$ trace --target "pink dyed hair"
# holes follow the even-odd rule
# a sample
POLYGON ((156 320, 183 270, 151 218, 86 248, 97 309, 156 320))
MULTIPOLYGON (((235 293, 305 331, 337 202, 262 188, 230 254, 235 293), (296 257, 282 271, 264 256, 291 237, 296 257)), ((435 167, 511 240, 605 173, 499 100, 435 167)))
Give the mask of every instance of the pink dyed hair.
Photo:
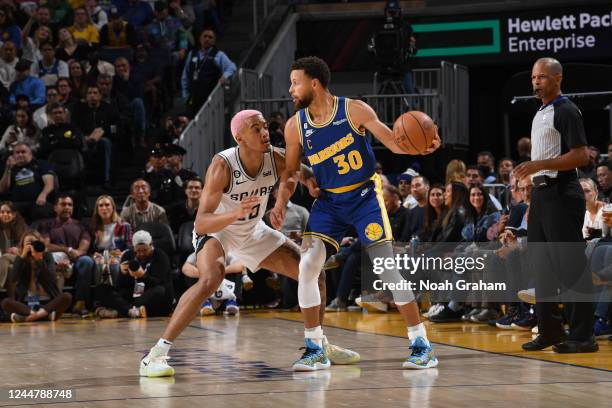
POLYGON ((230 124, 232 136, 233 136, 235 140, 238 133, 245 123, 247 119, 251 117, 257 115, 261 115, 263 118, 263 114, 257 110, 247 109, 249 110, 244 110, 240 111, 234 115, 232 119, 230 124))

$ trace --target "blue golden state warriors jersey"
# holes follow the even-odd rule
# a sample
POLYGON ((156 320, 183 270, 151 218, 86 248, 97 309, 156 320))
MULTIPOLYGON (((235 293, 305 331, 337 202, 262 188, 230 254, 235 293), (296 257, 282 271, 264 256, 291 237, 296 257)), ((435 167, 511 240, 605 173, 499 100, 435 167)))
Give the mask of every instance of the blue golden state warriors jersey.
POLYGON ((352 190, 370 179, 374 173, 376 160, 371 146, 365 138, 365 133, 361 132, 351 121, 348 111, 348 105, 349 99, 341 97, 334 97, 334 108, 333 113, 328 121, 322 124, 314 124, 311 120, 307 108, 299 111, 298 116, 300 135, 304 153, 309 162, 320 188, 333 192, 342 192, 352 190))

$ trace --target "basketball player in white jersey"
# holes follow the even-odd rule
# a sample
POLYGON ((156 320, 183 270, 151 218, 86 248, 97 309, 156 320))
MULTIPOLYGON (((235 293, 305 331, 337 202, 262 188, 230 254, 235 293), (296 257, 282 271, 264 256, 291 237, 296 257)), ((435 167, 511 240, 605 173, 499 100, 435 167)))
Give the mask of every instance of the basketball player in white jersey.
MULTIPOLYGON (((167 364, 168 352, 172 343, 191 321, 198 311, 203 300, 209 297, 219 286, 225 275, 225 255, 231 253, 252 271, 263 268, 297 280, 299 269, 299 248, 281 233, 265 225, 261 219, 266 209, 268 198, 285 167, 284 156, 270 146, 270 140, 266 122, 261 113, 252 109, 237 113, 231 121, 231 131, 239 146, 222 151, 215 155, 207 171, 194 228, 194 243, 199 280, 186 291, 180 299, 168 325, 159 341, 141 361, 139 375, 151 377, 172 376, 175 370, 167 364)), ((329 368, 331 359, 334 363, 343 364, 357 362, 360 358, 357 353, 326 343, 325 356, 310 364, 293 365, 294 370, 305 371, 329 368)), ((308 328, 320 324, 321 316, 311 310, 303 315, 308 328)), ((305 174, 309 169, 304 166, 300 179, 314 194, 316 187, 312 178, 305 174)))

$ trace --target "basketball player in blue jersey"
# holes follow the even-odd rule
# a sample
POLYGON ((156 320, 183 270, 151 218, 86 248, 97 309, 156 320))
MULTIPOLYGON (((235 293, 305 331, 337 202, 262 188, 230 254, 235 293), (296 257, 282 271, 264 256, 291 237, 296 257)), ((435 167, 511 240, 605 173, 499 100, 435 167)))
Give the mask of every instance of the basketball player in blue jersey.
MULTIPOLYGON (((370 258, 394 258, 391 228, 385 208, 380 177, 375 173, 375 157, 371 146, 365 138, 365 130, 369 131, 394 153, 405 154, 394 142, 393 131, 380 121, 371 107, 363 102, 332 95, 327 88, 331 74, 326 63, 317 57, 305 57, 294 62, 291 69, 289 92, 298 111, 287 123, 285 128, 286 150, 286 171, 282 174, 278 197, 271 214, 272 225, 279 229, 285 217, 285 206, 293 190, 303 154, 311 165, 318 187, 318 197, 313 206, 303 238, 299 268, 298 291, 299 302, 304 315, 317 315, 321 302, 317 285, 318 278, 326 259, 326 245, 337 251, 348 226, 354 226, 370 258)), ((424 369, 437 366, 438 361, 427 338, 424 326, 420 321, 418 308, 412 291, 393 291, 394 300, 406 324, 412 352, 402 365, 406 368, 424 369)), ((322 348, 323 332, 321 326, 305 326, 306 353, 295 365, 314 365, 325 358, 322 348)), ((381 277, 384 282, 399 282, 402 278, 396 268, 384 270, 381 277)), ((440 146, 440 139, 437 135, 425 154, 432 152, 440 146)))

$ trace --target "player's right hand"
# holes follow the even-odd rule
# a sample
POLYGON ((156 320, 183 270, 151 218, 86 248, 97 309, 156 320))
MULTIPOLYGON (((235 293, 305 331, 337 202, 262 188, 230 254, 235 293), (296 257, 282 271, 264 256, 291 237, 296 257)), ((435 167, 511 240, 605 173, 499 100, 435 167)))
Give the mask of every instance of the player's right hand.
POLYGON ((286 212, 286 210, 285 206, 278 205, 278 202, 271 211, 269 216, 270 222, 273 228, 280 230, 283 225, 286 212))
POLYGON ((260 197, 256 196, 252 196, 247 198, 246 198, 240 202, 240 206, 237 210, 238 219, 243 218, 247 216, 252 213, 254 207, 260 203, 260 197))

